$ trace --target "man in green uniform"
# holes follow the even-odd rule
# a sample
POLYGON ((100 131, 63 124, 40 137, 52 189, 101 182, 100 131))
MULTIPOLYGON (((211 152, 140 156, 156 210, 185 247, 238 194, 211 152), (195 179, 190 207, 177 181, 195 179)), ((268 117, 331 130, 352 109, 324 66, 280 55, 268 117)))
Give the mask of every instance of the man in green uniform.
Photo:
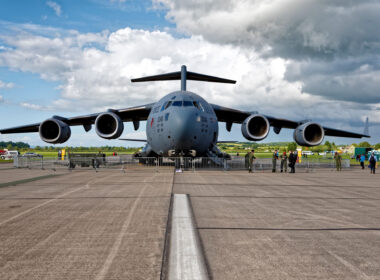
POLYGON ((334 158, 336 162, 336 165, 337 171, 341 171, 342 170, 341 163, 342 158, 340 154, 337 152, 335 152, 334 158))
POLYGON ((284 153, 280 156, 281 160, 281 171, 282 173, 284 169, 286 173, 287 171, 287 165, 288 157, 286 153, 287 152, 282 152, 284 153))
POLYGON ((272 156, 272 172, 276 172, 276 164, 278 157, 278 152, 279 151, 275 150, 272 156))
POLYGON ((256 158, 254 155, 254 150, 251 150, 248 154, 248 163, 249 173, 252 173, 253 165, 254 158, 255 160, 256 158))

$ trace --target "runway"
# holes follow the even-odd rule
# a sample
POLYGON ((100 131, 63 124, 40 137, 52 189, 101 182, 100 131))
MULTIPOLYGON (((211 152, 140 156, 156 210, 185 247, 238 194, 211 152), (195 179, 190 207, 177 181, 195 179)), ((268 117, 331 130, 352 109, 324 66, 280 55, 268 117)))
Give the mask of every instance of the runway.
POLYGON ((124 173, 113 170, 101 172, 87 171, 60 171, 16 169, 0 169, 0 214, 0 279, 159 279, 167 276, 168 256, 170 252, 170 228, 168 228, 172 194, 188 194, 202 251, 210 278, 215 279, 380 279, 380 186, 378 176, 358 169, 338 173, 330 169, 322 170, 313 173, 275 174, 265 172, 251 174, 241 171, 204 171, 176 173, 169 169, 156 171, 148 170, 128 170, 124 173))

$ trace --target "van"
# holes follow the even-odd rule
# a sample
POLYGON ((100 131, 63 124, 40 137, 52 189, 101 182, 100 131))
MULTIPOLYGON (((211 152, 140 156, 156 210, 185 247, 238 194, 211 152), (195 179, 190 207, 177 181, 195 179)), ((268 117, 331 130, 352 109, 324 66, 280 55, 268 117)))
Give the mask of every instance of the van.
POLYGON ((13 159, 13 158, 18 156, 20 153, 18 151, 14 150, 12 151, 7 151, 1 155, 1 159, 8 160, 13 159))

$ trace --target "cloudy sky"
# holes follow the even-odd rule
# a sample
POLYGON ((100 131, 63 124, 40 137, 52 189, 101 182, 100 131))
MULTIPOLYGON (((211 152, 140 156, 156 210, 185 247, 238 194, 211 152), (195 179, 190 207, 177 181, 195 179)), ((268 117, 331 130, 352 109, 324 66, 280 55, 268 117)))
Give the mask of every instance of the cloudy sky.
MULTIPOLYGON (((39 122, 54 115, 73 116, 102 111, 111 108, 122 108, 154 102, 169 92, 179 89, 179 81, 131 84, 131 78, 179 70, 184 63, 191 71, 238 80, 236 85, 189 82, 188 89, 199 94, 211 103, 296 120, 311 119, 327 126, 363 133, 365 117, 370 119, 371 144, 380 142, 380 34, 380 2, 376 0, 228 0, 196 0, 192 1, 166 0, 141 1, 137 0, 62 0, 58 1, 2 0, 0 4, 0 128, 39 122)), ((75 128, 67 145, 135 145, 117 140, 104 140, 96 136, 95 132, 84 133, 83 128, 75 128)), ((0 135, 0 141, 25 141, 33 145, 44 145, 37 134, 0 135)), ((239 125, 234 125, 232 133, 227 133, 224 125, 220 125, 220 140, 243 140, 239 125)), ((292 141, 291 130, 284 130, 278 135, 271 133, 265 141, 292 141)), ((129 123, 122 136, 140 138, 145 137, 145 123, 136 133, 129 123)), ((325 138, 338 143, 352 143, 364 140, 325 138)))

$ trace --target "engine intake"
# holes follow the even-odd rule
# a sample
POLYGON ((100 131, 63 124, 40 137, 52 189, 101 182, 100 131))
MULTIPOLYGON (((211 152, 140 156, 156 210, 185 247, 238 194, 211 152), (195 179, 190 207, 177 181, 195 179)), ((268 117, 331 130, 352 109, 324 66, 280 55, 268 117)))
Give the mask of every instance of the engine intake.
POLYGON ((39 134, 41 139, 45 142, 53 144, 58 144, 66 142, 70 137, 71 135, 71 131, 70 126, 65 123, 62 121, 54 118, 50 118, 41 123, 39 127, 39 134))
POLYGON ((268 119, 264 116, 256 114, 254 114, 245 119, 241 126, 242 133, 245 138, 251 141, 260 141, 266 138, 269 132, 270 126, 268 119))
POLYGON ((321 125, 312 122, 308 122, 299 126, 294 130, 294 134, 293 136, 295 141, 298 145, 305 146, 316 146, 321 144, 323 140, 325 135, 324 130, 321 125))
POLYGON ((119 116, 118 117, 115 113, 107 112, 108 113, 103 113, 99 115, 96 119, 95 124, 96 133, 101 137, 107 139, 115 139, 121 136, 122 133, 124 129, 124 125, 122 121, 119 116))

